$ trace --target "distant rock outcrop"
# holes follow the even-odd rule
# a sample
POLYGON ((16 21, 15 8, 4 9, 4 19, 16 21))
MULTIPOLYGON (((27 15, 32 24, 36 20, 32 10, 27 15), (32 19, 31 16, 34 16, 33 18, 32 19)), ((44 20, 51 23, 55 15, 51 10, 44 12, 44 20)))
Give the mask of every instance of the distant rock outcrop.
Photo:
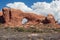
POLYGON ((47 17, 42 15, 37 15, 33 13, 29 13, 23 12, 20 10, 9 8, 3 8, 1 13, 0 11, 0 20, 1 22, 0 23, 4 23, 5 26, 12 26, 10 27, 18 26, 16 27, 24 25, 26 26, 29 25, 36 25, 41 23, 42 24, 47 24, 51 23, 52 24, 56 24, 55 21, 54 17, 52 16, 54 15, 49 14, 47 17), (25 17, 28 21, 24 24, 22 24, 22 21, 25 17), (2 20, 4 21, 1 21, 2 20))

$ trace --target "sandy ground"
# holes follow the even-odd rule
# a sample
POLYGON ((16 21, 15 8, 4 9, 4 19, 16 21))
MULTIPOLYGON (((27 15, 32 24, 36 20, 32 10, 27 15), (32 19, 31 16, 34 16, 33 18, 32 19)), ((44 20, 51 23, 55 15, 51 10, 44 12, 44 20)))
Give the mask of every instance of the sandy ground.
POLYGON ((3 29, 5 28, 0 28, 0 40, 60 40, 60 33, 35 33, 23 32, 19 32, 11 30, 3 29))

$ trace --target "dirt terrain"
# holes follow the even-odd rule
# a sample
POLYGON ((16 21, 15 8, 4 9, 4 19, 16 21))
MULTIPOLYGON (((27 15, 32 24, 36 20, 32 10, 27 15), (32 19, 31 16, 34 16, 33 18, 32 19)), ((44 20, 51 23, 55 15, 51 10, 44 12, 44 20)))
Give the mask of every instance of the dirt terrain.
POLYGON ((14 31, 14 29, 7 29, 2 27, 1 29, 0 27, 0 40, 60 40, 60 33, 54 32, 56 33, 34 33, 26 32, 22 32, 14 31))

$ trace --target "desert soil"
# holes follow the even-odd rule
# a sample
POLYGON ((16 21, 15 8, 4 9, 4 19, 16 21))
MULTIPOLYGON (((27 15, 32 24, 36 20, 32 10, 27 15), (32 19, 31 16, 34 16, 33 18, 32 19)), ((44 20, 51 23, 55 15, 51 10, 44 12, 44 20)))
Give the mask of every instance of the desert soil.
POLYGON ((20 32, 14 31, 9 29, 8 31, 8 29, 0 28, 0 40, 60 40, 60 33, 34 33, 24 32, 20 32))

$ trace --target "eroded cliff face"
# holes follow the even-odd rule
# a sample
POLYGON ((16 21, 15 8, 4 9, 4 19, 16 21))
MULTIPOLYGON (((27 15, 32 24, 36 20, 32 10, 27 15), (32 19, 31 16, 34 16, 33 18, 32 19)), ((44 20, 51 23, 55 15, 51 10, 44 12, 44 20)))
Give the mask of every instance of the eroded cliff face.
POLYGON ((19 25, 19 27, 23 25, 27 26, 28 24, 28 26, 31 25, 44 24, 50 24, 48 23, 52 24, 56 24, 56 22, 53 16, 53 15, 50 14, 46 17, 42 15, 37 15, 33 13, 27 13, 23 12, 20 10, 9 8, 3 8, 1 13, 0 11, 0 20, 1 22, 0 23, 2 23, 6 26, 16 27, 14 26, 18 27, 19 25), (24 24, 22 24, 22 21, 25 17, 28 21, 24 24), (1 21, 2 20, 4 21, 1 21))
POLYGON ((0 23, 4 24, 5 22, 5 20, 3 16, 3 12, 1 10, 0 12, 0 23))

